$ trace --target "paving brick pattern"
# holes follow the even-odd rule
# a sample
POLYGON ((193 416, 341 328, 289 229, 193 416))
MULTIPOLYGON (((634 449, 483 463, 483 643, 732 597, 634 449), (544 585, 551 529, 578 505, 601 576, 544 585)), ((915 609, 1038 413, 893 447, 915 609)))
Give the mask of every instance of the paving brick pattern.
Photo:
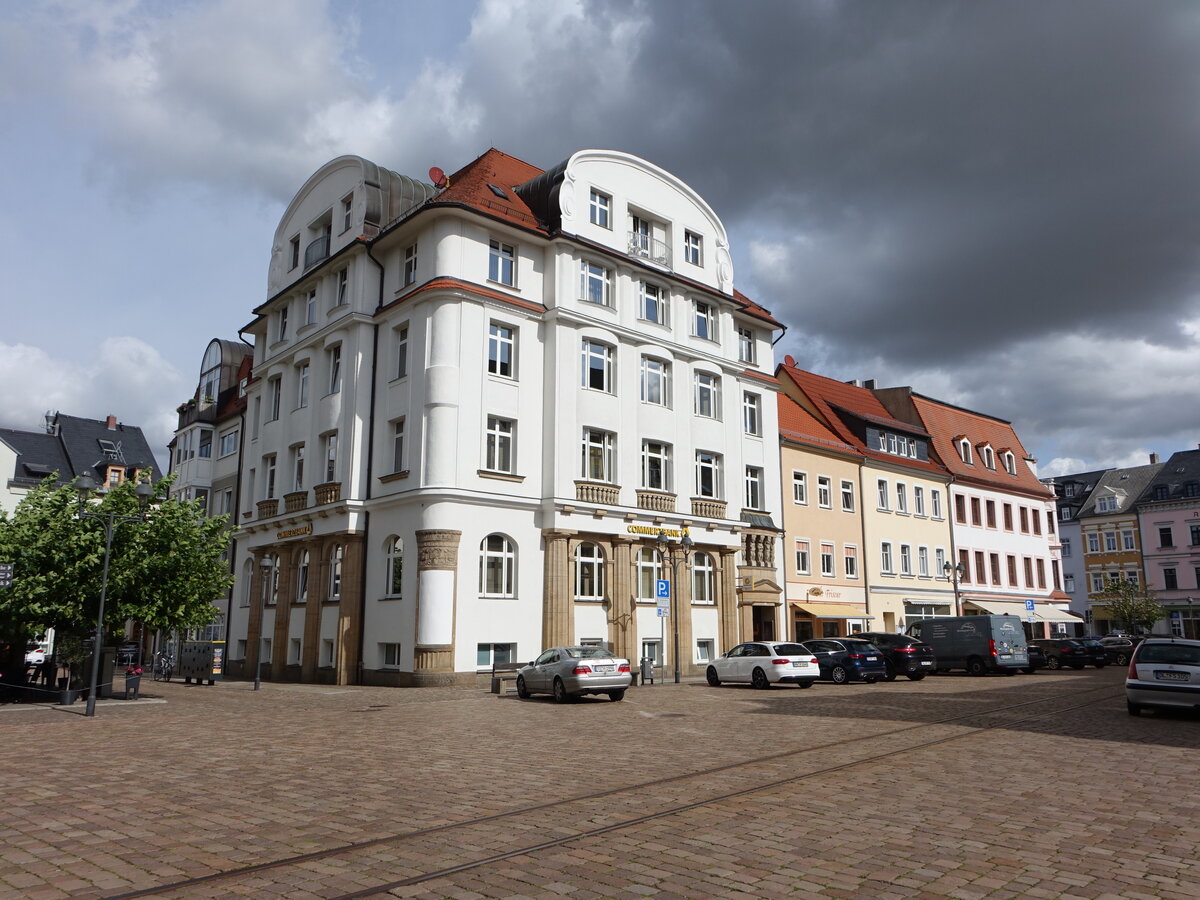
POLYGON ((0 780, 7 803, 0 819, 0 898, 104 897, 157 888, 156 897, 339 897, 414 878, 390 896, 429 898, 775 897, 808 898, 1200 898, 1200 791, 1195 790, 1200 715, 1127 716, 1120 668, 1010 677, 938 676, 920 682, 771 689, 666 684, 636 688, 620 704, 593 698, 569 706, 457 688, 345 688, 224 682, 213 686, 143 683, 145 702, 102 702, 91 720, 76 707, 0 707, 0 780), (171 883, 361 843, 353 850, 170 889, 171 883), (562 843, 430 879, 429 874, 562 839, 562 843))

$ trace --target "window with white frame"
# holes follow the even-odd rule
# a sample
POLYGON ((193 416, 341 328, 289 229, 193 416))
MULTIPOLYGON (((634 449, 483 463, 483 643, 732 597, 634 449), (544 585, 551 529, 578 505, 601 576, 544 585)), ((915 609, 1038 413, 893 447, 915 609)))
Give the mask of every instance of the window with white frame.
POLYGON ((671 445, 662 442, 647 440, 643 440, 641 464, 642 472, 642 487, 646 489, 668 491, 672 490, 671 445))
POLYGON ((892 552, 892 544, 889 542, 881 542, 881 571, 885 574, 894 574, 892 552))
POLYGON ((936 489, 931 489, 930 493, 931 503, 931 514, 934 519, 942 519, 941 498, 941 492, 936 489))
POLYGON ((393 421, 392 426, 392 441, 393 473, 405 472, 405 418, 400 418, 393 421))
POLYGON ((696 371, 694 375, 694 411, 696 415, 712 418, 720 418, 719 400, 720 380, 719 376, 706 372, 696 371))
POLYGON ((960 458, 965 464, 973 465, 973 456, 971 444, 965 437, 957 442, 957 447, 960 458))
POLYGON ((1088 533, 1087 538, 1088 552, 1095 553, 1100 552, 1100 538, 1098 532, 1088 533))
POLYGON ((702 237, 694 232, 685 230, 684 239, 684 257, 685 261, 692 265, 703 266, 703 246, 702 237))
POLYGON ((513 597, 516 556, 515 546, 511 540, 500 534, 490 534, 482 541, 480 551, 480 591, 483 596, 492 597, 513 597))
POLYGON ((264 499, 273 499, 276 495, 277 458, 275 454, 270 454, 263 457, 264 487, 264 499))
POLYGON ((820 546, 820 563, 822 576, 832 577, 836 574, 835 567, 835 545, 830 542, 822 542, 820 546))
POLYGON ((924 487, 915 484, 913 487, 914 515, 921 517, 925 516, 925 491, 924 487))
POLYGON ((344 232, 350 229, 352 225, 353 207, 353 192, 342 199, 342 227, 341 231, 344 232))
POLYGON ((297 367, 297 397, 296 408, 306 408, 308 405, 309 391, 309 377, 310 367, 307 362, 297 367))
POLYGON ((721 477, 722 459, 721 455, 707 451, 696 451, 696 483, 697 497, 718 499, 722 496, 721 483, 721 477))
POLYGON ((929 555, 927 546, 919 546, 917 555, 918 561, 918 574, 922 577, 929 577, 930 573, 929 568, 929 555))
POLYGON ((889 510, 889 499, 888 484, 885 479, 877 479, 877 505, 880 510, 889 510))
POLYGON ((1135 539, 1133 530, 1122 530, 1122 550, 1135 550, 1135 539))
POLYGON ((307 603, 308 595, 308 584, 310 563, 309 552, 306 550, 302 550, 297 560, 296 573, 296 591, 295 602, 299 604, 307 603))
POLYGON ((1117 534, 1113 532, 1108 532, 1104 534, 1105 550, 1108 552, 1113 552, 1117 550, 1117 534))
POLYGON ((611 197, 594 189, 590 191, 589 210, 589 221, 593 224, 606 229, 611 229, 611 197))
POLYGON ((269 379, 268 386, 268 416, 267 421, 274 421, 279 419, 281 413, 282 379, 279 375, 269 379))
POLYGON ((1098 497, 1096 505, 1097 511, 1103 512, 1116 511, 1118 507, 1117 498, 1112 495, 1098 497))
POLYGON ((302 491, 305 486, 305 447, 303 443, 299 443, 291 448, 291 457, 293 476, 293 482, 292 491, 302 491))
POLYGON ((297 235, 291 238, 289 242, 290 248, 290 265, 289 269, 294 269, 299 265, 300 245, 300 237, 297 235))
POLYGON ((853 513, 855 509, 854 496, 854 485, 852 481, 843 479, 840 484, 841 491, 842 511, 853 513))
POLYGON ((218 458, 224 457, 232 454, 237 451, 239 443, 239 429, 235 428, 223 432, 219 435, 218 444, 218 458))
POLYGON ((717 331, 716 312, 712 304, 701 301, 693 301, 693 334, 697 337, 713 341, 717 340, 717 331))
POLYGON ((797 504, 806 505, 808 501, 807 496, 807 473, 798 471, 793 471, 793 502, 797 504))
POLYGON ((745 470, 745 504, 748 509, 757 510, 763 509, 763 468, 748 465, 745 470))
POLYGON ((401 664, 402 644, 394 642, 379 643, 380 655, 382 662, 382 667, 388 669, 395 669, 400 667, 401 664))
POLYGON ((580 299, 586 302, 604 306, 611 306, 611 273, 609 269, 589 260, 581 260, 580 267, 580 299))
POLYGON ((1094 593, 1100 593, 1104 591, 1105 587, 1105 579, 1103 574, 1097 573, 1090 574, 1091 586, 1091 591, 1094 593))
POLYGON ((645 601, 652 601, 656 599, 656 582, 662 578, 661 560, 656 550, 648 547, 643 547, 637 552, 636 563, 638 578, 637 599, 645 601))
POLYGON ((403 540, 399 537, 394 535, 388 537, 385 543, 385 592, 388 597, 402 597, 403 585, 403 540))
POLYGON ((340 306, 348 304, 348 269, 340 269, 336 275, 337 281, 335 292, 335 306, 340 306))
POLYGON ((746 391, 743 395, 743 422, 744 432, 749 435, 762 436, 761 396, 746 391))
POLYGON ((666 407, 670 405, 670 388, 669 384, 670 366, 668 362, 648 356, 641 356, 640 385, 641 401, 666 407))
POLYGON ((1014 454, 1006 451, 1002 455, 1003 464, 1005 469, 1010 475, 1015 476, 1017 474, 1014 454))
POLYGON ((805 539, 796 539, 795 544, 795 569, 797 574, 810 574, 810 542, 805 539))
POLYGON ((485 469, 489 471, 512 474, 513 470, 513 446, 515 421, 495 416, 488 416, 486 432, 485 469))
POLYGON ((574 554, 575 584, 575 600, 601 601, 605 598, 604 559, 602 550, 597 544, 590 542, 581 542, 577 547, 574 554))
POLYGON ((492 240, 488 243, 490 248, 489 259, 489 280, 508 286, 515 286, 515 250, 512 245, 496 240, 492 240))
POLYGON ((491 374, 507 378, 515 378, 515 329, 510 326, 492 321, 489 328, 488 355, 488 362, 487 371, 491 374))
POLYGON ((314 288, 307 291, 305 301, 305 324, 310 325, 315 324, 317 320, 317 292, 314 288))
POLYGON ((692 559, 692 604, 715 605, 715 564, 712 556, 705 552, 696 552, 692 559))
POLYGON ((517 645, 513 643, 477 643, 477 668, 489 668, 499 663, 508 663, 516 661, 517 645))
POLYGON ((407 324, 403 324, 393 329, 395 350, 395 378, 401 378, 407 376, 408 372, 409 340, 409 329, 407 324))
POLYGON ((828 509, 832 508, 832 500, 831 477, 821 475, 817 477, 818 497, 818 504, 820 508, 828 509))
POLYGON ((946 562, 946 551, 942 548, 935 549, 935 562, 934 577, 939 578, 944 578, 944 569, 946 562))
POLYGON ((695 661, 699 664, 710 662, 713 658, 715 650, 715 643, 713 639, 697 639, 696 644, 696 656, 695 661))
POLYGON ((738 340, 738 360, 752 364, 756 362, 756 356, 755 351, 756 343, 754 333, 752 329, 746 327, 738 326, 736 329, 738 340))
POLYGON ((329 393, 336 393, 341 391, 341 345, 335 345, 326 349, 327 365, 327 369, 329 373, 328 390, 329 393))
POLYGON ((911 546, 908 544, 900 544, 900 555, 901 575, 912 575, 912 569, 911 546))
POLYGON ((666 296, 664 290, 657 285, 641 281, 639 289, 639 318, 654 323, 662 325, 667 324, 667 315, 666 296))
POLYGON ((613 348, 603 343, 584 338, 581 350, 581 386, 587 389, 612 393, 614 383, 613 378, 613 348))
POLYGON ((616 469, 616 456, 615 441, 616 437, 613 433, 593 428, 584 428, 582 435, 582 458, 581 477, 586 480, 611 483, 615 481, 616 469))
POLYGON ((323 448, 324 470, 324 481, 331 482, 335 481, 336 472, 337 450, 338 437, 337 432, 331 432, 322 436, 323 448))
POLYGON ((897 482, 896 487, 896 512, 906 514, 907 512, 907 488, 905 484, 897 482))
POLYGON ((415 283, 417 276, 418 250, 418 244, 415 242, 406 248, 404 252, 403 276, 402 286, 407 286, 415 283))
POLYGON ((1063 578, 1064 580, 1064 591, 1071 593, 1075 591, 1075 578, 1073 574, 1064 574, 1063 578))
POLYGON ((286 340, 288 333, 288 308, 285 304, 278 312, 276 318, 276 340, 281 341, 286 340))
POLYGON ((995 462, 993 450, 990 445, 985 444, 980 449, 981 460, 986 468, 991 470, 995 470, 995 462))
POLYGON ((857 551, 857 547, 852 545, 843 545, 844 561, 844 573, 846 578, 855 580, 858 576, 857 551))
POLYGON ((329 570, 328 601, 339 601, 341 597, 342 575, 344 559, 344 545, 338 544, 331 549, 329 561, 329 570))

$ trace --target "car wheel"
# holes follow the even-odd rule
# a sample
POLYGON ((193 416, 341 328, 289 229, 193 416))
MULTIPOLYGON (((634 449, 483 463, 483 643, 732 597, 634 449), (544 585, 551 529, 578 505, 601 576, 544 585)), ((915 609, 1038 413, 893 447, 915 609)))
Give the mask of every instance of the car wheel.
POLYGON ((837 684, 845 684, 849 679, 849 674, 846 668, 837 664, 831 669, 830 676, 831 680, 837 684))
POLYGON ((756 667, 752 674, 751 683, 754 688, 759 689, 769 689, 770 683, 762 669, 756 667))
POLYGON ((911 681, 918 681, 922 680, 925 676, 925 672, 915 672, 907 675, 907 678, 911 681))
POLYGON ((811 688, 816 679, 808 678, 810 679, 804 679, 797 682, 797 686, 802 689, 811 688))
POLYGON ((983 660, 978 657, 972 657, 967 664, 967 674, 974 676, 981 676, 985 674, 987 670, 983 660))
POLYGON ((623 689, 609 691, 609 699, 614 702, 620 701, 624 698, 626 691, 623 689))
POLYGON ((719 686, 721 682, 717 672, 714 667, 709 666, 706 671, 706 679, 709 686, 719 686))
POLYGON ((1129 656, 1125 653, 1118 653, 1115 658, 1115 663, 1118 665, 1123 666, 1127 664, 1129 660, 1129 656))
POLYGON ((1131 701, 1127 701, 1127 709, 1130 716, 1140 716, 1142 710, 1142 706, 1131 701))
POLYGON ((569 702, 571 698, 566 690, 561 678, 555 678, 553 685, 553 694, 554 700, 558 703, 565 703, 569 702))
POLYGON ((882 679, 888 682, 892 682, 896 680, 896 673, 893 666, 890 662, 885 662, 885 673, 882 679))
POLYGON ((518 676, 516 683, 516 690, 517 694, 520 699, 525 699, 529 698, 530 694, 524 679, 523 676, 518 676))
POLYGON ((1047 660, 1046 667, 1052 670, 1057 670, 1061 668, 1061 663, 1057 656, 1050 656, 1047 660))

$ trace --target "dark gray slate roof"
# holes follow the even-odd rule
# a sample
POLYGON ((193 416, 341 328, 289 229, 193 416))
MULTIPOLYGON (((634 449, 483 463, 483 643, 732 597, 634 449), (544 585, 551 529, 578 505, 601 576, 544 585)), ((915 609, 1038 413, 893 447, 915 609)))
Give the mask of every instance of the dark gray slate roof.
POLYGON ((1077 519, 1092 516, 1110 515, 1114 512, 1130 512, 1147 486, 1151 484, 1163 467, 1162 462, 1138 467, 1110 469, 1103 474, 1077 514, 1077 519), (1116 495, 1119 501, 1117 510, 1101 511, 1095 507, 1099 497, 1116 495))
POLYGON ((140 428, 117 423, 110 429, 105 420, 94 420, 60 414, 56 415, 57 434, 0 429, 0 437, 18 453, 14 472, 0 474, 13 484, 32 486, 54 472, 59 472, 59 481, 65 483, 86 471, 103 484, 105 469, 115 464, 127 470, 156 468, 154 456, 140 428))
POLYGON ((1196 495, 1200 487, 1200 449, 1176 452, 1164 463, 1154 479, 1145 487, 1137 501, 1139 504, 1159 502, 1171 502, 1183 500, 1190 500, 1200 504, 1200 496, 1196 495))

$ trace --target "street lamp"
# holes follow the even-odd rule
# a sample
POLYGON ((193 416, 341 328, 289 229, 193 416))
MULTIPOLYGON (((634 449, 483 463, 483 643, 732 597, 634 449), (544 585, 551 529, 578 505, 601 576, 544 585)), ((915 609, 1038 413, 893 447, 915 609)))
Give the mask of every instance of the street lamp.
POLYGON ((948 561, 943 564, 943 572, 947 578, 951 581, 954 591, 955 607, 955 615, 961 615, 961 608, 959 592, 959 584, 966 571, 964 564, 960 562, 953 564, 948 561))
POLYGON ((86 509, 88 497, 100 486, 95 478, 86 472, 76 478, 74 484, 79 496, 79 509, 77 514, 79 518, 90 518, 102 521, 105 535, 105 548, 103 560, 102 578, 88 697, 85 716, 94 716, 97 693, 109 566, 114 532, 120 523, 144 520, 146 508, 154 494, 154 487, 147 480, 140 480, 134 492, 140 507, 139 514, 134 516, 111 513, 90 512, 86 509))
POLYGON ((670 541, 664 531, 660 529, 656 539, 657 548, 661 558, 670 564, 672 573, 671 590, 671 615, 673 626, 673 647, 674 683, 680 683, 679 625, 677 604, 678 590, 678 566, 681 561, 686 566, 694 544, 686 530, 678 547, 670 541))
POLYGON ((260 593, 259 611, 260 615, 259 632, 255 654, 255 665, 253 690, 260 691, 261 677, 261 652, 263 640, 262 635, 263 624, 265 617, 265 608, 267 596, 272 589, 273 571, 275 564, 272 556, 268 554, 261 557, 259 561, 262 578, 262 589, 260 593))

